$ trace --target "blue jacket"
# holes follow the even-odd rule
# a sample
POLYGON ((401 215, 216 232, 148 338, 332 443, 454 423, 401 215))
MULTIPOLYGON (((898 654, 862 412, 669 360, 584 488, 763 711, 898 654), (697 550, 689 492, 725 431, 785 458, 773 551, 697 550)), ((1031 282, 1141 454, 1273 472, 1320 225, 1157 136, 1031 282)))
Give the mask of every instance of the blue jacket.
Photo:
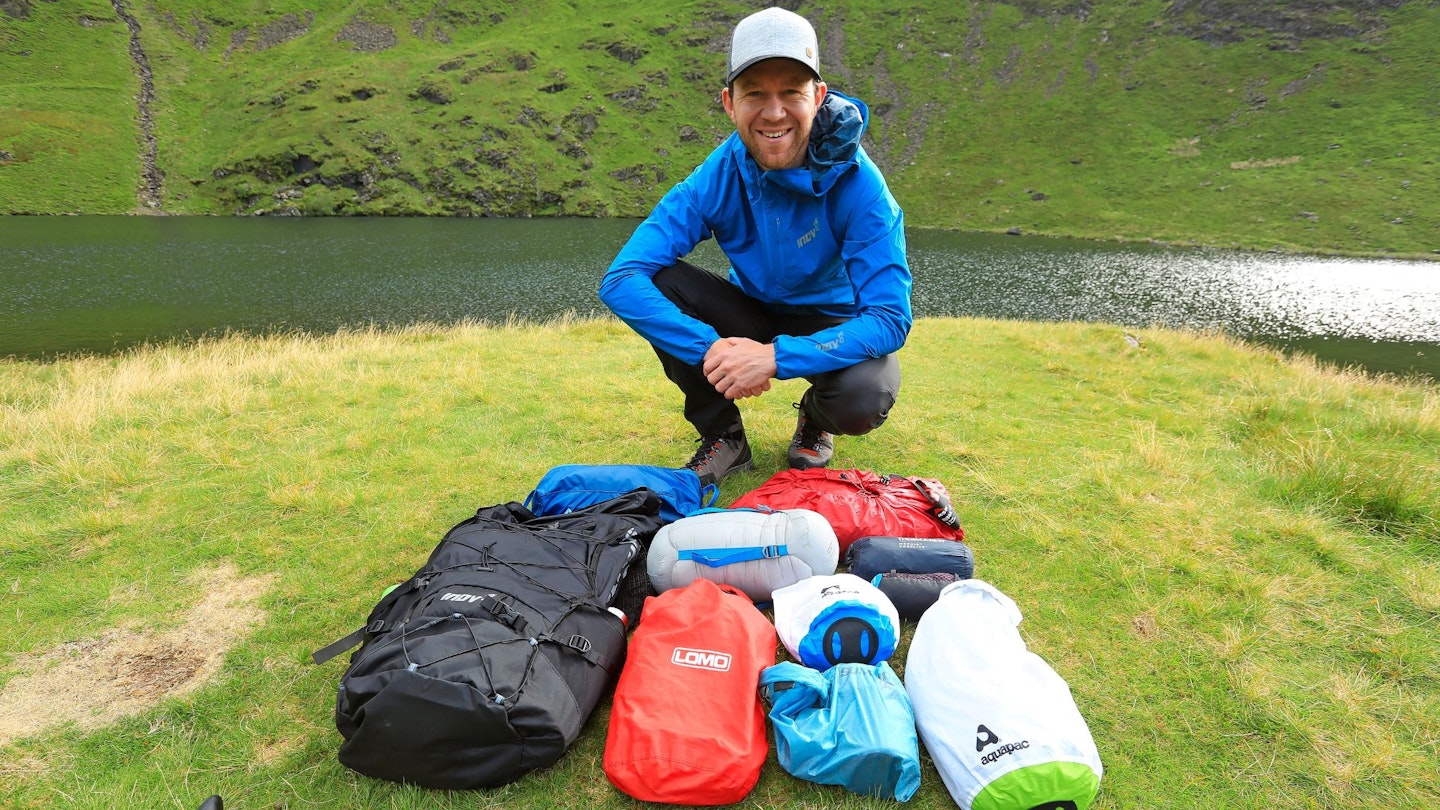
POLYGON ((669 191, 631 236, 601 280, 599 296, 613 312, 653 345, 681 360, 699 366, 708 348, 720 337, 713 327, 685 315, 654 286, 653 275, 689 253, 703 239, 714 237, 731 262, 730 280, 745 293, 782 313, 823 315, 848 319, 843 323, 808 336, 778 336, 774 341, 778 379, 788 379, 826 372, 895 352, 903 345, 911 326, 911 277, 906 258, 902 213, 880 172, 859 144, 868 111, 863 103, 830 90, 816 115, 806 167, 762 172, 734 132, 692 174, 669 191))

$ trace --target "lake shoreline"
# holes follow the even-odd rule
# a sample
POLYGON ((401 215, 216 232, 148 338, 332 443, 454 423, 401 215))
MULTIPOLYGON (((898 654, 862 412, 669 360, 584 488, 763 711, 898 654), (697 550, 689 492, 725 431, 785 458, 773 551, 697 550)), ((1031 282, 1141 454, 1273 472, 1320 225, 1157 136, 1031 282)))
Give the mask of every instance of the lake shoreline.
MULTIPOLYGON (((924 225, 906 225, 906 231, 931 231, 969 235, 1010 236, 1021 238, 1064 239, 1122 245, 1145 245, 1178 249, 1222 250, 1272 255, 1311 256, 1323 258, 1386 259, 1413 261, 1440 262, 1440 248, 1427 252, 1378 251, 1352 250, 1308 246, 1290 247, 1248 247, 1181 240, 1169 240, 1094 234, 1071 231, 1049 231, 1011 227, 1007 228, 979 229, 924 225)), ((356 220, 361 219, 397 220, 412 219, 457 220, 606 220, 640 222, 641 217, 529 216, 434 215, 412 214, 336 214, 322 215, 259 212, 245 215, 178 213, 143 208, 116 214, 99 214, 76 212, 16 212, 0 214, 0 218, 126 217, 143 218, 266 219, 356 220)))
MULTIPOLYGON (((640 219, 563 218, 311 217, 302 218, 85 216, 62 219, 0 219, 0 265, 8 268, 0 301, 0 356, 43 358, 78 352, 115 353, 133 345, 234 331, 261 334, 278 329, 320 333, 347 327, 514 319, 542 322, 561 313, 606 314, 596 292, 600 276, 640 219)), ((1440 378, 1440 281, 1430 261, 1343 257, 921 228, 906 231, 913 279, 912 307, 917 316, 975 316, 1021 321, 1078 321, 1223 332, 1267 346, 1303 348, 1325 360, 1391 374, 1416 371, 1440 378)), ((729 263, 711 240, 685 258, 716 273, 729 263)))

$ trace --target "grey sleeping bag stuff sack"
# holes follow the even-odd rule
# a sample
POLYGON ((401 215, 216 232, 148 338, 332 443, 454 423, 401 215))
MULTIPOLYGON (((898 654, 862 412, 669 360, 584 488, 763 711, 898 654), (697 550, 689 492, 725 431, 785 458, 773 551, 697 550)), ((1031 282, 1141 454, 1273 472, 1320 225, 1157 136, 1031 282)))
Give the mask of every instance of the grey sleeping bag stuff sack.
MULTIPOLYGON (((645 545, 662 524, 656 494, 643 489, 579 511, 539 518, 517 503, 488 507, 450 530, 415 576, 384 596, 372 612, 338 690, 334 720, 344 740, 337 753, 342 764, 364 775, 435 788, 463 789, 499 786, 558 760, 579 735, 584 723, 621 669, 626 646, 625 623, 608 609, 628 568, 643 563, 645 545)), ((317 662, 346 649, 344 640, 316 654, 317 662)))

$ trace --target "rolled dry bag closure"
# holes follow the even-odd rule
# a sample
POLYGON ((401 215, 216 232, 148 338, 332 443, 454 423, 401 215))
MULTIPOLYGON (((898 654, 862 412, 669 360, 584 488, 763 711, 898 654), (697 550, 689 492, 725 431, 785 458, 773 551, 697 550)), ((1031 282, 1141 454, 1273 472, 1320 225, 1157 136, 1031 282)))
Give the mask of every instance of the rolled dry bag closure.
POLYGON ((723 567, 737 563, 776 558, 789 555, 788 546, 784 544, 773 545, 731 548, 684 549, 678 551, 677 560, 690 561, 713 568, 723 567))

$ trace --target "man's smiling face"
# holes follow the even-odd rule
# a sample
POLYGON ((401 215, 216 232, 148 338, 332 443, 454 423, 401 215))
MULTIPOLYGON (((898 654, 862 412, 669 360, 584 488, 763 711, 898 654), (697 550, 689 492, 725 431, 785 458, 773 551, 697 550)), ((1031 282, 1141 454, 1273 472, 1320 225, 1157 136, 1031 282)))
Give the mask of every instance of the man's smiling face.
POLYGON ((756 63, 737 76, 731 86, 722 90, 722 103, 750 154, 762 170, 797 168, 804 164, 813 119, 826 93, 826 84, 818 81, 807 67, 791 59, 773 58, 756 63))

